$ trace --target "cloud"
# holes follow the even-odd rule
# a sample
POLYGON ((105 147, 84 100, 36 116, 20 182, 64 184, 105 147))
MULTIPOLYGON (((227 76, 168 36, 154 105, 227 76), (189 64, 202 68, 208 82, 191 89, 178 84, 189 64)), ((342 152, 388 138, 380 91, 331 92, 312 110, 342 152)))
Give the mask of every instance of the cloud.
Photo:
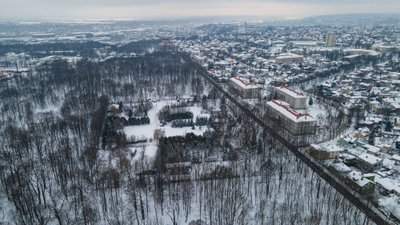
POLYGON ((78 18, 145 18, 175 17, 196 16, 223 15, 240 15, 273 16, 298 17, 326 14, 357 13, 367 13, 371 12, 384 13, 396 13, 400 7, 400 2, 397 0, 299 0, 11 0, 0 0, 0 18, 5 19, 25 19, 78 18))

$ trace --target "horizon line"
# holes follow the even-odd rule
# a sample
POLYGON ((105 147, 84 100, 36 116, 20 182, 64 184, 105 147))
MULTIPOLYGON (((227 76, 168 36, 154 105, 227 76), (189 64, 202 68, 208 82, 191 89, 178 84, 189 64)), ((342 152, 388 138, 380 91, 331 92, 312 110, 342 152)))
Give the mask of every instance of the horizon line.
POLYGON ((172 21, 191 20, 214 19, 265 19, 279 21, 283 21, 300 20, 309 18, 313 18, 329 16, 364 16, 370 15, 377 16, 381 15, 386 16, 399 16, 400 19, 400 13, 346 13, 340 14, 334 13, 336 14, 325 14, 309 16, 297 16, 293 17, 287 16, 272 16, 264 15, 266 16, 254 15, 215 15, 193 16, 166 17, 159 17, 137 18, 132 17, 130 18, 71 18, 46 18, 42 19, 26 18, 16 18, 10 19, 4 18, 0 18, 0 23, 63 23, 94 22, 132 22, 136 21, 141 22, 152 22, 167 21, 174 22, 172 21))

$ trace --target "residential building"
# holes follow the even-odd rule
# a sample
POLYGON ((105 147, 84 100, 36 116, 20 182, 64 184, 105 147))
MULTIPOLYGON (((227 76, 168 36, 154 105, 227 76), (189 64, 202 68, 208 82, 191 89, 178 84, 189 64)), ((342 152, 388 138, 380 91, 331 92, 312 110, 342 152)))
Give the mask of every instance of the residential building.
POLYGON ((375 183, 372 181, 364 177, 360 171, 353 171, 346 175, 347 178, 346 183, 352 188, 359 193, 364 195, 373 194, 375 190, 375 183))
POLYGON ((311 135, 316 133, 317 123, 313 117, 306 113, 297 113, 294 109, 290 108, 290 104, 286 103, 285 101, 274 100, 267 102, 267 110, 270 116, 275 119, 279 121, 283 128, 295 135, 311 135))
POLYGON ((326 43, 327 47, 334 47, 336 43, 336 34, 331 32, 332 33, 328 33, 326 39, 326 43))
POLYGON ((338 162, 340 163, 333 163, 328 167, 331 172, 332 172, 336 175, 340 177, 344 177, 352 171, 352 169, 342 162, 338 162))
POLYGON ((259 85, 251 83, 248 79, 243 78, 236 76, 238 77, 234 77, 229 80, 229 87, 232 92, 236 93, 245 99, 258 98, 260 97, 262 87, 259 85))
POLYGON ((292 108, 297 109, 306 109, 307 105, 306 97, 304 94, 297 91, 291 89, 287 87, 277 87, 275 88, 278 99, 281 99, 289 103, 292 108))
POLYGON ((364 153, 362 154, 357 156, 358 161, 357 162, 357 167, 361 170, 368 173, 372 172, 375 170, 380 168, 382 164, 382 159, 378 157, 368 153, 364 153))
POLYGON ((299 63, 304 61, 302 60, 304 60, 302 55, 299 55, 290 53, 288 54, 283 54, 276 57, 275 62, 278 63, 284 64, 299 63))
POLYGON ((400 196, 400 181, 395 179, 392 179, 387 177, 383 177, 377 176, 376 182, 378 187, 383 191, 380 191, 389 194, 395 194, 399 196, 400 196))
POLYGON ((315 158, 319 160, 336 159, 340 158, 339 157, 339 153, 344 150, 337 146, 338 145, 320 146, 315 144, 311 144, 311 147, 309 151, 309 154, 315 158))

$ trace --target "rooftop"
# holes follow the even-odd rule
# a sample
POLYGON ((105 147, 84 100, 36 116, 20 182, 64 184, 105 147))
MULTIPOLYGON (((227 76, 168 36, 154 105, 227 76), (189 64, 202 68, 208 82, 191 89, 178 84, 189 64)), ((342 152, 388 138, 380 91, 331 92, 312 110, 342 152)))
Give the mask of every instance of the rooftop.
POLYGON ((364 153, 360 155, 359 154, 358 158, 372 165, 373 165, 383 160, 380 158, 375 156, 368 153, 364 153))
POLYGON ((342 162, 338 162, 340 163, 335 163, 331 164, 331 165, 336 171, 341 172, 347 173, 351 171, 351 168, 347 166, 347 165, 342 162))
POLYGON ((307 113, 299 113, 289 107, 289 104, 283 101, 276 100, 272 100, 274 101, 267 102, 267 104, 278 111, 283 115, 291 120, 295 122, 316 122, 316 121, 312 116, 307 113))
POLYGON ((358 185, 361 187, 362 187, 368 184, 368 183, 372 183, 373 182, 368 179, 363 177, 362 173, 359 171, 353 171, 348 174, 347 175, 348 178, 352 180, 358 185))
POLYGON ((400 193, 400 182, 399 180, 395 180, 390 178, 382 178, 378 176, 377 175, 376 182, 378 183, 386 189, 392 191, 392 190, 398 193, 400 193))
POLYGON ((230 79, 230 80, 235 83, 241 87, 245 89, 251 89, 260 88, 260 86, 252 83, 247 79, 239 77, 240 76, 237 76, 230 79))
POLYGON ((295 98, 305 98, 305 95, 302 93, 294 90, 287 87, 281 86, 283 87, 276 87, 276 89, 282 92, 295 98))
POLYGON ((292 44, 295 45, 311 46, 317 46, 317 42, 315 41, 292 41, 292 44))
POLYGON ((339 152, 343 151, 343 149, 337 145, 335 144, 329 144, 323 145, 311 144, 311 148, 312 147, 317 150, 327 152, 339 152))
POLYGON ((303 58, 303 56, 301 55, 299 55, 291 53, 286 53, 288 54, 282 54, 276 57, 276 59, 286 59, 299 58, 303 58))

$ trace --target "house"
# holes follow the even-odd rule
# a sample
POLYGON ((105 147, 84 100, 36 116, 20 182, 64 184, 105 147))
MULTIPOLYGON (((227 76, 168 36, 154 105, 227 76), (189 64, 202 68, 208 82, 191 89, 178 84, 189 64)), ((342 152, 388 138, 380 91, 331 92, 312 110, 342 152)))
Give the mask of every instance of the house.
POLYGON ((373 194, 375 190, 375 183, 368 179, 363 177, 362 173, 359 171, 352 171, 346 175, 346 179, 347 178, 345 182, 353 189, 361 194, 366 195, 373 194))
POLYGON ((392 155, 391 160, 395 161, 396 163, 396 164, 400 165, 400 156, 398 155, 392 155))
POLYGON ((115 115, 121 112, 123 110, 118 109, 121 107, 117 104, 113 104, 109 106, 108 107, 107 109, 108 113, 109 113, 113 115, 115 115))
POLYGON ((330 167, 328 167, 331 172, 340 177, 344 177, 352 171, 352 169, 342 162, 338 162, 340 163, 333 163, 328 166, 330 167))
POLYGON ((375 154, 379 152, 380 152, 381 149, 378 147, 372 145, 366 144, 365 143, 364 147, 367 151, 367 152, 371 154, 375 154))
POLYGON ((382 165, 382 159, 378 157, 368 153, 362 153, 362 154, 357 156, 357 167, 361 170, 368 173, 380 168, 382 165))
POLYGON ((380 148, 380 152, 385 153, 387 154, 391 152, 391 146, 388 144, 376 144, 376 147, 380 148))
POLYGON ((378 176, 376 179, 376 183, 379 189, 380 189, 380 193, 387 195, 390 194, 395 194, 399 196, 400 196, 400 182, 399 180, 395 180, 391 178, 385 177, 386 178, 380 177, 378 176))
POLYGON ((343 164, 344 163, 349 166, 354 167, 357 165, 357 157, 349 153, 341 153, 339 157, 339 158, 343 160, 343 164))
POLYGON ((334 145, 322 146, 314 144, 311 144, 311 147, 309 151, 309 154, 315 158, 319 160, 336 159, 340 158, 339 157, 339 153, 344 150, 339 147, 340 146, 334 145))

